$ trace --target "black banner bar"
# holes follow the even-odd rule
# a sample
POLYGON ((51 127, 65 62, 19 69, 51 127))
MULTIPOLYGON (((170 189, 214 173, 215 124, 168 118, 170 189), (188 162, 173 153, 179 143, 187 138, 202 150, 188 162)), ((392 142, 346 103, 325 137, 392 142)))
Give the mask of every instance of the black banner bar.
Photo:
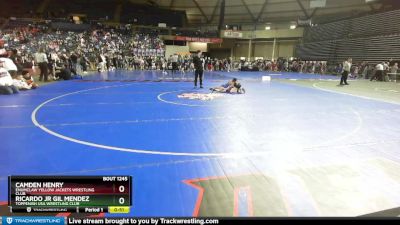
POLYGON ((255 223, 266 224, 286 224, 289 222, 304 222, 308 224, 321 224, 321 222, 336 222, 342 224, 344 223, 353 224, 357 222, 368 222, 372 221, 377 222, 382 222, 392 224, 399 224, 400 218, 380 218, 372 219, 350 218, 337 218, 339 217, 331 218, 288 218, 284 217, 274 218, 259 218, 261 217, 245 218, 173 218, 169 217, 149 218, 130 218, 126 217, 122 218, 117 217, 109 218, 78 218, 71 217, 67 218, 67 225, 86 224, 100 224, 123 225, 136 225, 143 224, 152 225, 175 224, 188 224, 211 225, 230 224, 228 225, 237 224, 251 224, 255 223))
POLYGON ((80 213, 91 214, 108 213, 109 211, 109 207, 10 207, 12 213, 36 213, 34 214, 41 213, 80 213))

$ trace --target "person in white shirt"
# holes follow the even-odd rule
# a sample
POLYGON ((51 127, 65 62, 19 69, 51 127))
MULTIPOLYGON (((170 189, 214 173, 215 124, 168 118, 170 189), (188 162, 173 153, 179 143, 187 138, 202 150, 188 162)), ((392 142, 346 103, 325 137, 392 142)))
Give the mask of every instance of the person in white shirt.
POLYGON ((107 70, 106 67, 106 58, 104 54, 102 52, 98 57, 98 72, 103 72, 107 70))
POLYGON ((18 88, 13 85, 13 80, 11 76, 5 68, 3 68, 3 62, 0 62, 0 94, 9 95, 19 93, 19 92, 18 88))
POLYGON ((175 53, 175 54, 171 56, 172 68, 172 78, 174 78, 174 74, 179 70, 178 65, 178 63, 179 57, 177 53, 175 53))
POLYGON ((7 55, 7 52, 5 48, 0 47, 0 55, 5 56, 3 55, 7 55))
POLYGON ((15 77, 17 73, 17 67, 14 63, 10 58, 1 57, 0 60, 3 64, 3 68, 7 70, 11 75, 13 77, 15 77))
POLYGON ((139 61, 140 66, 140 70, 144 70, 145 68, 145 62, 143 58, 140 58, 139 61))
POLYGON ((163 75, 165 74, 169 74, 166 72, 167 68, 167 61, 164 59, 162 59, 161 62, 161 66, 163 75))
POLYGON ((47 56, 44 51, 43 47, 41 47, 40 49, 39 47, 39 52, 35 53, 34 57, 35 61, 35 63, 37 63, 39 67, 41 72, 40 71, 40 76, 39 81, 42 81, 44 77, 44 81, 47 82, 48 80, 48 61, 47 56))
POLYGON ((340 85, 349 85, 347 81, 348 77, 349 74, 351 69, 352 63, 352 59, 350 58, 344 62, 343 65, 343 71, 340 83, 340 85))
POLYGON ((32 89, 32 85, 28 84, 25 79, 24 79, 22 75, 20 75, 16 76, 13 80, 13 85, 19 89, 20 90, 28 90, 32 89))
POLYGON ((375 70, 375 74, 371 77, 370 81, 372 81, 376 79, 379 81, 382 81, 383 79, 384 63, 380 63, 376 65, 375 70))

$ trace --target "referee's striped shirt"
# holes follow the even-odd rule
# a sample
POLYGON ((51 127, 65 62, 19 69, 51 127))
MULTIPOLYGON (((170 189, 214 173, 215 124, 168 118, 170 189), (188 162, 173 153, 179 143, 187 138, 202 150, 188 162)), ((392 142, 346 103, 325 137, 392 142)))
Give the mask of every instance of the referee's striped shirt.
POLYGON ((47 55, 44 53, 35 53, 34 58, 35 58, 35 62, 39 64, 40 63, 48 63, 47 55))

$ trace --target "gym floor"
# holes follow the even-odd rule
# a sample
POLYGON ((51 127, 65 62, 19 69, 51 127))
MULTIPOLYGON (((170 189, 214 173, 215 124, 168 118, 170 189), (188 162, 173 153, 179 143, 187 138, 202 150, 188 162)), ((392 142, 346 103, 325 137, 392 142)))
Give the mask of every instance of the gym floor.
POLYGON ((179 73, 174 79, 159 72, 147 71, 118 71, 85 76, 83 80, 75 80, 52 83, 35 90, 9 96, 0 96, 0 205, 0 215, 7 214, 7 175, 133 175, 133 205, 129 216, 359 216, 383 212, 379 216, 396 216, 400 213, 400 179, 400 85, 396 83, 383 83, 360 80, 351 81, 349 86, 338 87, 339 77, 295 73, 237 72, 213 72, 205 74, 205 89, 193 89, 192 74, 182 77, 179 73), (217 86, 237 76, 246 90, 246 94, 228 94, 210 101, 203 101, 178 98, 177 94, 194 92, 209 93, 208 88, 217 86), (269 82, 261 82, 261 77, 269 74, 273 79, 269 82))

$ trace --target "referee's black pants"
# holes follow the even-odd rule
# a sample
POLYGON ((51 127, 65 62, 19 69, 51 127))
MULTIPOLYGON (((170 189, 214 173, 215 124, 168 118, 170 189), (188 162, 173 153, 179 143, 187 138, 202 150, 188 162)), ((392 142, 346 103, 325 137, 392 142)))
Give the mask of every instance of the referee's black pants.
POLYGON ((44 81, 48 81, 48 66, 46 62, 42 62, 38 64, 40 69, 40 76, 39 80, 42 81, 44 77, 44 81))
POLYGON ((176 62, 172 62, 172 74, 173 76, 176 72, 177 71, 179 70, 178 65, 178 63, 176 62))
POLYGON ((201 88, 203 85, 203 72, 205 71, 196 69, 195 72, 195 77, 194 84, 196 88, 197 86, 197 82, 199 78, 200 86, 201 88))
POLYGON ((341 81, 340 80, 340 85, 347 84, 348 84, 347 81, 349 72, 348 71, 344 71, 342 74, 341 81))

